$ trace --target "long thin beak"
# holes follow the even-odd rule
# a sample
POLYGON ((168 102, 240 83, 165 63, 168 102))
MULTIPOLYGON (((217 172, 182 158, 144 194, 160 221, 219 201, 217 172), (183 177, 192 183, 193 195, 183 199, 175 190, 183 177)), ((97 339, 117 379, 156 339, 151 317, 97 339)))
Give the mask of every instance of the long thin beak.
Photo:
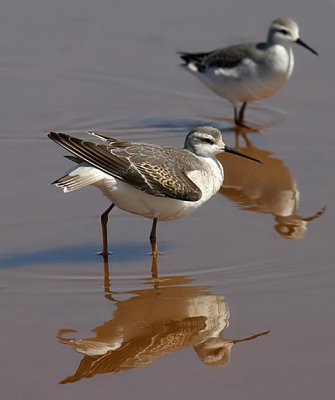
POLYGON ((244 154, 227 146, 225 146, 224 151, 228 153, 234 154, 248 159, 255 161, 262 164, 263 163, 259 160, 244 154))
POLYGON ((299 38, 296 40, 296 44, 297 43, 303 47, 304 47, 316 55, 319 55, 318 52, 317 52, 313 49, 310 47, 304 42, 299 38))

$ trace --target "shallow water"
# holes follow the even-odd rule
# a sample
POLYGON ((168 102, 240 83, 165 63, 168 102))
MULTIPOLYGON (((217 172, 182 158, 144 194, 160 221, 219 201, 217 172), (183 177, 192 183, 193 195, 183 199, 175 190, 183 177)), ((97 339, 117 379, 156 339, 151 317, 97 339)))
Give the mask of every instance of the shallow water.
POLYGON ((153 399, 183 398, 272 399, 331 399, 334 389, 334 286, 334 113, 334 51, 330 51, 333 4, 324 0, 316 6, 314 2, 269 2, 265 10, 257 0, 252 0, 246 14, 243 1, 174 2, 132 1, 113 2, 17 0, 2 2, 0 21, 1 52, 0 61, 1 180, 0 251, 1 389, 5 399, 87 399, 111 394, 115 397, 153 399), (109 234, 111 255, 107 266, 96 253, 101 249, 99 216, 109 204, 93 187, 66 195, 49 184, 72 165, 61 156, 67 154, 45 136, 51 130, 77 134, 90 129, 129 139, 143 140, 164 145, 182 146, 187 130, 204 123, 222 128, 227 144, 264 161, 262 166, 225 155, 220 158, 226 170, 225 187, 207 204, 187 219, 158 224, 158 241, 163 254, 159 259, 159 279, 151 279, 148 235, 152 222, 114 209, 110 216, 109 234), (289 84, 276 95, 247 109, 247 120, 262 128, 260 132, 237 137, 231 129, 232 108, 179 68, 177 50, 199 51, 250 39, 262 39, 273 17, 290 14, 300 23, 302 38, 321 53, 318 58, 301 48, 295 48, 296 68, 289 84))

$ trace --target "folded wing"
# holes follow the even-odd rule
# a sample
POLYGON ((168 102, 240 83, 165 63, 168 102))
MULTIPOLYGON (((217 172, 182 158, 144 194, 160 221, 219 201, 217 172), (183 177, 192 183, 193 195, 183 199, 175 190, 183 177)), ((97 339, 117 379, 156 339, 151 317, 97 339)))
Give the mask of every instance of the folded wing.
POLYGON ((176 168, 175 161, 171 149, 153 145, 128 142, 115 139, 107 144, 100 144, 93 142, 87 141, 64 134, 51 132, 48 136, 55 142, 69 151, 77 157, 98 169, 146 193, 159 197, 165 197, 188 201, 198 201, 202 194, 200 189, 192 182, 181 168, 176 168))

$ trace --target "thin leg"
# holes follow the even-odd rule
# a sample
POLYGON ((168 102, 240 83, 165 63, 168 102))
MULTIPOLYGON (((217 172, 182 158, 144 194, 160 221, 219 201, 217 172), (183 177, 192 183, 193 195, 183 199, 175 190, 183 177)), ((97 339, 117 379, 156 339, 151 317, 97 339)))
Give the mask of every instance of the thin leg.
POLYGON ((244 115, 247 104, 248 103, 244 102, 241 107, 238 115, 239 124, 243 126, 244 124, 244 115))
POLYGON ((239 129, 243 130, 245 129, 249 131, 258 131, 258 129, 256 128, 250 127, 244 123, 244 117, 245 111, 247 104, 248 103, 244 102, 241 107, 239 111, 238 111, 236 107, 234 105, 234 116, 236 128, 236 129, 240 130, 239 129))
POLYGON ((234 119, 235 125, 239 125, 239 120, 238 111, 236 106, 234 106, 234 119))
POLYGON ((157 222, 157 218, 154 218, 153 221, 152 227, 150 235, 150 241, 152 249, 152 255, 155 257, 159 256, 158 255, 158 250, 156 238, 156 232, 157 222))
POLYGON ((114 205, 114 203, 109 207, 108 207, 106 211, 101 215, 101 221, 102 233, 103 245, 103 249, 101 254, 105 257, 108 256, 108 243, 107 230, 108 216, 109 212, 113 209, 114 205))
POLYGON ((157 278, 158 276, 158 266, 157 262, 158 256, 158 248, 157 244, 156 235, 157 222, 158 222, 157 218, 154 218, 150 235, 150 240, 152 251, 152 269, 151 267, 152 278, 157 278))

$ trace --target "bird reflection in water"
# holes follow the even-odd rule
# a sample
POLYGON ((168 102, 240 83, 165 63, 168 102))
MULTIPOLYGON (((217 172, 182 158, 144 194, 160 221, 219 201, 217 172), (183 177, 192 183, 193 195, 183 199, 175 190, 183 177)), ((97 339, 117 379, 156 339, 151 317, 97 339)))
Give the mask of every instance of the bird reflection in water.
POLYGON ((243 159, 236 162, 233 158, 219 155, 218 158, 225 167, 225 178, 224 183, 219 192, 237 204, 243 209, 260 213, 271 214, 274 216, 275 222, 274 228, 282 237, 290 239, 302 239, 307 231, 308 222, 315 220, 325 212, 325 206, 310 216, 305 216, 299 215, 299 201, 300 194, 295 180, 288 168, 284 164, 282 160, 273 157, 273 153, 269 151, 256 148, 247 137, 246 134, 236 133, 236 149, 248 155, 258 159, 264 164, 264 168, 259 168, 259 165, 254 165, 250 163, 245 163, 243 159), (240 147, 238 143, 240 135, 242 135, 247 147, 240 147))
POLYGON ((209 292, 210 286, 197 286, 191 285, 193 280, 186 277, 170 277, 146 280, 144 284, 153 286, 149 288, 124 292, 106 292, 106 297, 115 302, 115 310, 112 319, 93 329, 94 336, 86 338, 66 338, 65 335, 77 331, 69 330, 59 330, 58 339, 60 343, 72 346, 75 351, 84 355, 75 373, 62 380, 61 384, 76 382, 84 378, 90 378, 100 374, 109 374, 147 366, 152 363, 159 357, 188 347, 192 347, 200 359, 207 365, 214 366, 226 365, 230 362, 232 348, 235 344, 251 340, 269 333, 269 331, 262 332, 240 339, 227 339, 222 334, 229 324, 229 310, 225 297, 221 295, 214 295, 209 292), (123 297, 128 296, 126 300, 115 300, 119 296, 123 297))

